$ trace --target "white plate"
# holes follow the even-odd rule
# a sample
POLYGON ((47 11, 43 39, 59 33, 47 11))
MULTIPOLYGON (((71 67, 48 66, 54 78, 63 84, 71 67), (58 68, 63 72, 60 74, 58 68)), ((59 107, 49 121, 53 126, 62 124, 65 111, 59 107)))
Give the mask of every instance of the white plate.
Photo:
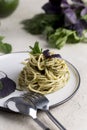
MULTIPOLYGON (((70 77, 69 81, 65 87, 51 94, 46 95, 46 96, 49 100, 49 103, 50 107, 54 107, 58 105, 60 105, 64 103, 70 99, 77 91, 79 87, 80 83, 80 76, 77 70, 72 64, 67 61, 66 62, 69 68, 70 72, 70 77)), ((5 72, 8 76, 9 78, 13 79, 16 83, 17 86, 18 84, 18 76, 23 67, 23 64, 21 64, 23 61, 29 57, 29 53, 27 52, 19 52, 17 53, 13 53, 1 56, 0 57, 0 71, 1 71, 5 72)), ((8 98, 6 97, 7 98, 0 99, 0 106, 3 106, 4 101, 8 98)), ((13 92, 11 95, 11 97, 15 95, 13 92)), ((21 93, 17 93, 17 95, 19 94, 21 93)), ((15 92, 16 94, 16 91, 15 92)))

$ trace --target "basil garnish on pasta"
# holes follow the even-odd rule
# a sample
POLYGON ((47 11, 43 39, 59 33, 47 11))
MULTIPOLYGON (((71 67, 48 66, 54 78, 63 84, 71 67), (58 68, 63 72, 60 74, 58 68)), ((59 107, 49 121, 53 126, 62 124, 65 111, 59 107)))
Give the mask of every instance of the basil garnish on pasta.
MULTIPOLYGON (((36 53, 30 53, 30 57, 29 58, 25 64, 25 65, 22 71, 20 72, 19 77, 19 84, 21 89, 26 89, 30 91, 32 91, 43 94, 46 94, 54 92, 60 89, 65 86, 69 79, 70 75, 68 67, 65 61, 61 58, 60 54, 56 54, 48 50, 46 51, 45 49, 43 52, 41 48, 41 51, 40 51, 36 53)), ((39 47, 39 43, 36 43, 35 44, 39 47)), ((35 45, 34 46, 33 50, 34 48, 35 50, 35 45)))
POLYGON ((34 47, 29 46, 32 51, 29 53, 34 54, 36 54, 39 53, 37 54, 42 53, 42 49, 40 49, 39 44, 39 42, 35 42, 34 47))

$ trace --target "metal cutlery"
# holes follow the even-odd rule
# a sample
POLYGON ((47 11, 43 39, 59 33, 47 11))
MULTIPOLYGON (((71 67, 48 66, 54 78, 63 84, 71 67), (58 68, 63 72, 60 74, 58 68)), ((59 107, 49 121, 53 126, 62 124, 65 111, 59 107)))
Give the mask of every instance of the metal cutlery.
POLYGON ((26 98, 23 97, 11 97, 13 98, 9 98, 7 101, 6 100, 4 104, 5 108, 7 108, 15 112, 21 113, 27 115, 31 116, 36 123, 44 130, 50 130, 50 128, 49 128, 42 123, 37 117, 37 111, 36 107, 32 104, 32 101, 31 103, 28 99, 28 101, 24 99, 26 98))
POLYGON ((29 102, 29 100, 34 104, 36 108, 44 111, 44 113, 45 111, 48 116, 60 130, 66 130, 66 129, 54 116, 50 113, 49 108, 49 101, 44 95, 37 93, 33 92, 29 92, 23 95, 22 96, 26 99, 24 100, 28 100, 29 102))

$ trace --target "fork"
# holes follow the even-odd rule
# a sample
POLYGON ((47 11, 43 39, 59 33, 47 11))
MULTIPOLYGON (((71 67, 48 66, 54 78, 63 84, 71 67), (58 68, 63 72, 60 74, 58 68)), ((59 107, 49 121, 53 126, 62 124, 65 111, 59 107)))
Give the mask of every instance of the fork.
POLYGON ((45 111, 48 116, 53 122, 60 130, 67 130, 54 116, 50 113, 49 108, 49 101, 44 95, 37 93, 33 92, 29 92, 23 95, 22 96, 26 99, 24 100, 28 100, 29 102, 29 100, 34 104, 36 108, 44 111, 44 113, 45 111))
POLYGON ((22 97, 13 97, 9 98, 8 100, 6 100, 4 104, 5 108, 9 108, 8 109, 13 111, 16 112, 31 116, 36 123, 44 130, 49 130, 51 129, 46 126, 45 127, 45 123, 44 125, 37 117, 37 109, 36 108, 29 100, 27 101, 22 97))

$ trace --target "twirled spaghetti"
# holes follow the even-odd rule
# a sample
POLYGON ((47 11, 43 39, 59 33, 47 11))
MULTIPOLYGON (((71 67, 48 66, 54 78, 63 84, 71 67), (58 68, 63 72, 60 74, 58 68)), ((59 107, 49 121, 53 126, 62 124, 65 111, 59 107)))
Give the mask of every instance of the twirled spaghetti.
MULTIPOLYGON (((29 58, 25 64, 25 65, 19 76, 19 84, 22 89, 26 89, 29 90, 43 94, 46 94, 51 93, 58 90, 66 85, 67 82, 70 76, 68 67, 64 60, 63 59, 59 57, 59 58, 57 57, 47 57, 43 54, 45 53, 40 53, 42 54, 30 54, 30 57, 29 58)), ((50 55, 51 56, 51 52, 50 55)))

